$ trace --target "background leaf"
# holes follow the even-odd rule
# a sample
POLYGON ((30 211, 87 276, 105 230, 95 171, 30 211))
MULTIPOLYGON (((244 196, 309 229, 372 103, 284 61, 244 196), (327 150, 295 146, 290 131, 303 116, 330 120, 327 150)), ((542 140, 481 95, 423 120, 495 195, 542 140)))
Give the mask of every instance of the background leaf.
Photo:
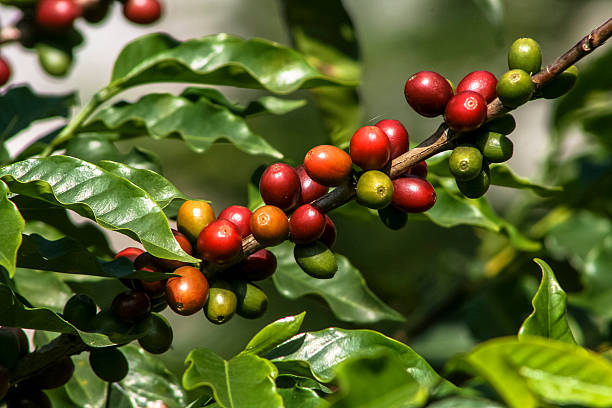
POLYGON ((297 334, 301 326, 305 316, 305 312, 298 315, 282 318, 266 326, 257 333, 249 342, 241 354, 250 354, 261 355, 265 354, 281 343, 297 334))
POLYGON ((562 191, 562 187, 558 186, 548 186, 535 183, 526 178, 518 176, 505 164, 490 164, 491 184, 518 189, 528 189, 541 196, 544 197, 550 196, 562 191))
POLYGON ((0 241, 2 244, 0 247, 0 267, 4 267, 8 271, 10 278, 15 274, 16 266, 17 251, 21 243, 21 234, 25 227, 25 223, 15 204, 8 198, 9 190, 7 186, 4 182, 0 181, 0 220, 2 220, 2 226, 0 229, 0 241))

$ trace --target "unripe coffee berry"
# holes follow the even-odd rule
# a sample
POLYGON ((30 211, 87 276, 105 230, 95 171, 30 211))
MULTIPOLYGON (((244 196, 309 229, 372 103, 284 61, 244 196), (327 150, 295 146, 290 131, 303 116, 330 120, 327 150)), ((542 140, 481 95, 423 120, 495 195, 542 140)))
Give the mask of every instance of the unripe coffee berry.
POLYGON ((197 245, 198 250, 202 258, 211 262, 222 263, 229 260, 242 251, 242 238, 239 230, 233 223, 227 220, 219 219, 204 227, 198 238, 197 245))
POLYGON ((358 166, 365 170, 371 170, 383 168, 389 160, 391 151, 391 146, 388 138, 384 132, 379 128, 375 126, 364 126, 356 131, 352 137, 350 143, 350 152, 351 160, 358 166))
POLYGON ((295 169, 298 176, 300 180, 301 186, 301 196, 300 203, 302 204, 309 203, 325 195, 329 191, 329 187, 323 185, 315 181, 309 177, 302 164, 295 169))
POLYGON ((473 146, 458 146, 453 151, 449 158, 449 169, 453 176, 458 180, 465 181, 473 179, 481 172, 483 163, 483 157, 479 149, 473 146))
POLYGON ((50 31, 54 31, 59 32, 64 31, 72 27, 74 21, 81 13, 80 7, 72 0, 39 0, 36 6, 36 21, 39 26, 50 31))
POLYGON ((552 99, 557 98, 561 96, 570 91, 573 87, 577 79, 578 75, 578 70, 576 66, 572 65, 564 71, 555 77, 543 86, 541 90, 543 97, 547 99, 552 99))
POLYGON ((497 78, 490 72, 481 70, 472 72, 465 76, 459 83, 457 87, 457 92, 468 91, 473 91, 478 93, 485 98, 486 102, 489 103, 496 98, 496 92, 497 78))
POLYGON ((435 189, 428 181, 418 177, 412 176, 407 176, 393 180, 394 193, 393 194, 392 205, 405 212, 414 213, 423 212, 433 207, 436 201, 436 196, 435 189))
POLYGON ((157 0, 127 0, 123 6, 123 15, 130 21, 139 24, 150 24, 156 21, 160 18, 162 11, 161 3, 157 0))
POLYGON ((391 146, 390 160, 392 160, 408 151, 409 147, 409 136, 408 132, 401 122, 397 120, 386 119, 378 122, 376 126, 382 130, 388 138, 391 146))
POLYGON ((486 123, 486 129, 490 131, 500 133, 504 135, 508 135, 514 131, 516 127, 516 123, 514 117, 510 114, 506 114, 495 118, 486 123))
POLYGON ((247 207, 235 205, 232 205, 223 210, 219 215, 217 219, 224 219, 234 223, 240 232, 242 238, 243 238, 251 234, 250 225, 250 221, 252 213, 247 207))
POLYGON ((379 217, 385 226, 392 230, 398 230, 404 227, 407 224, 408 214, 398 209, 392 205, 386 207, 378 210, 379 217))
POLYGON ((240 264, 239 278, 248 281, 256 281, 263 280, 273 275, 277 267, 277 259, 273 253, 266 249, 262 249, 250 255, 240 264))
MULTIPOLYGON (((193 248, 187 236, 180 232, 174 229, 171 229, 175 239, 183 250, 185 252, 190 255, 194 254, 193 253, 193 248)), ((163 269, 169 270, 173 270, 181 266, 187 265, 187 263, 181 261, 159 258, 154 259, 158 265, 163 269)))
POLYGON ((504 106, 511 108, 515 108, 525 103, 531 99, 534 91, 534 85, 529 74, 525 71, 520 69, 514 69, 505 73, 499 80, 496 88, 498 96, 504 106))
POLYGON ((309 204, 304 204, 296 209, 289 220, 290 230, 290 235, 292 240, 297 243, 309 243, 321 237, 325 228, 325 215, 315 207, 309 204))
POLYGON ((482 153, 487 162, 492 163, 499 163, 507 161, 512 157, 513 151, 513 143, 505 136, 499 133, 487 131, 483 131, 478 133, 474 139, 474 143, 482 153))
POLYGON ((0 57, 0 86, 2 86, 6 84, 9 80, 11 75, 11 70, 10 66, 7 61, 3 58, 0 57))
POLYGON ((195 243, 201 231, 211 222, 215 220, 215 216, 212 207, 206 201, 192 200, 186 200, 181 206, 178 211, 177 218, 177 229, 188 237, 191 242, 195 243))
POLYGON ((256 240, 263 245, 270 246, 278 245, 287 239, 289 235, 289 222, 285 213, 277 207, 269 205, 266 205, 256 210, 253 214, 250 225, 252 233, 256 240))
POLYGON ((384 208, 390 204, 393 196, 393 184, 390 178, 383 172, 376 170, 372 170, 364 173, 359 178, 356 188, 357 201, 361 204, 369 208, 376 209, 384 208))
POLYGON ((527 72, 529 74, 534 74, 540 71, 542 59, 542 57, 539 45, 536 41, 530 38, 519 38, 511 45, 508 56, 508 66, 510 70, 516 69, 520 69, 527 72))
POLYGON ((345 152, 337 147, 329 145, 319 145, 308 151, 304 160, 304 168, 311 179, 325 186, 331 187, 340 185, 349 178, 352 168, 352 161, 350 156, 345 152))
POLYGON ((464 132, 474 130, 483 124, 486 118, 487 112, 487 104, 485 99, 478 93, 471 91, 463 91, 452 97, 446 106, 444 117, 449 128, 457 132, 464 132))
POLYGON ((325 217, 326 221, 325 229, 319 240, 323 243, 328 247, 331 248, 335 242, 337 234, 335 225, 329 216, 326 213, 325 217))
POLYGON ((480 197, 484 195, 488 189, 490 185, 490 176, 489 167, 485 165, 480 173, 474 178, 468 181, 464 181, 456 180, 457 185, 462 194, 469 198, 475 199, 480 197))
POLYGON ((124 321, 132 323, 142 320, 151 312, 151 302, 149 297, 145 292, 136 290, 131 290, 119 294, 114 298, 111 306, 111 310, 115 316, 124 321))
POLYGON ((259 185, 259 190, 264 202, 268 205, 272 205, 278 207, 284 211, 290 210, 297 205, 301 197, 301 185, 299 177, 294 169, 289 165, 282 163, 276 163, 267 167, 261 177, 259 185))
POLYGON ((404 94, 407 102, 417 113, 427 117, 434 117, 444 113, 446 105, 453 95, 453 90, 449 82, 446 78, 435 72, 429 71, 421 71, 411 76, 406 82, 404 90, 404 94))
POLYGON ((193 314, 202 309, 208 298, 209 290, 209 285, 206 278, 199 269, 191 266, 183 266, 172 272, 181 276, 169 278, 166 287, 166 299, 171 309, 177 313, 185 316, 193 314))

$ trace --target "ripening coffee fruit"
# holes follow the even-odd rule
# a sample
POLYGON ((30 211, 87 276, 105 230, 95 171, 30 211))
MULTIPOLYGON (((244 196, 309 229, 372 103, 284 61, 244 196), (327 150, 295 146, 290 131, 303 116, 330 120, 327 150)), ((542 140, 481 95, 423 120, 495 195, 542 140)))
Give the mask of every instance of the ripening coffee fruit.
POLYGON ((144 336, 139 338, 138 341, 139 345, 146 351, 152 354, 161 354, 167 351, 171 347, 173 339, 173 332, 171 326, 165 317, 156 313, 152 313, 148 318, 139 323, 136 329, 137 332, 146 333, 144 336))
POLYGON ((238 302, 236 294, 233 292, 232 287, 228 282, 221 280, 217 280, 210 288, 208 300, 204 308, 205 315, 209 321, 215 324, 223 324, 230 320, 236 312, 238 302))
POLYGON ((499 163, 507 161, 512 157, 513 151, 513 143, 505 136, 497 132, 481 131, 473 138, 474 143, 482 153, 485 160, 490 163, 499 163))
POLYGON ((131 290, 120 293, 114 297, 111 307, 111 311, 120 319, 127 322, 133 323, 143 320, 151 311, 151 302, 149 296, 143 291, 131 290))
POLYGON ((108 14, 111 4, 111 0, 100 0, 93 2, 86 2, 82 7, 82 17, 89 23, 93 24, 101 22, 108 14))
POLYGON ((14 368, 20 357, 21 348, 19 339, 12 330, 9 330, 5 328, 0 328, 0 366, 11 370, 14 368))
POLYGON ((280 244, 288 238, 290 230, 289 221, 285 213, 277 207, 269 205, 266 205, 256 210, 253 214, 250 225, 252 234, 258 242, 266 246, 274 246, 280 244))
POLYGON ((277 267, 277 259, 273 253, 266 249, 261 249, 246 257, 239 266, 239 277, 244 280, 249 281, 256 281, 263 280, 273 275, 277 267))
POLYGON ((315 241, 308 244, 299 244, 294 247, 294 257, 299 267, 310 276, 320 279, 329 279, 333 277, 337 271, 338 268, 334 254, 326 245, 319 241, 315 241))
POLYGON ((237 205, 233 205, 226 208, 219 214, 218 219, 224 219, 234 223, 240 232, 242 238, 243 238, 251 234, 250 225, 250 220, 253 213, 246 207, 237 205))
POLYGON ((290 236, 293 241, 297 243, 306 243, 311 242, 321 237, 325 228, 325 215, 315 207, 309 204, 304 204, 296 209, 289 220, 290 232, 290 236))
POLYGON ((382 172, 377 170, 373 170, 365 172, 361 175, 357 183, 356 190, 356 194, 357 200, 360 204, 373 209, 380 209, 388 206, 391 202, 393 195, 393 184, 389 176, 382 172))
POLYGON ((329 187, 323 185, 315 181, 309 177, 302 164, 295 169, 298 176, 300 180, 301 186, 301 193, 300 204, 304 204, 309 203, 319 198, 328 193, 329 187))
POLYGON ((490 185, 490 175, 488 166, 484 166, 483 169, 475 178, 468 181, 464 181, 456 180, 457 185, 459 189, 462 194, 469 198, 475 199, 480 197, 484 195, 488 189, 490 185))
POLYGON ((337 234, 335 225, 329 216, 327 214, 325 215, 326 223, 325 228, 319 240, 323 243, 328 247, 331 248, 335 242, 337 234))
POLYGON ((453 176, 458 180, 465 181, 473 179, 481 172, 483 163, 483 156, 479 149, 473 146, 463 145, 465 146, 459 146, 455 148, 449 158, 449 169, 453 176))
POLYGON ((421 161, 409 168, 410 169, 406 172, 410 175, 413 175, 421 178, 426 179, 428 174, 428 166, 426 161, 421 161))
POLYGON ((221 219, 212 222, 203 229, 198 238, 197 245, 198 250, 203 259, 217 263, 222 263, 227 261, 239 254, 242 250, 242 239, 241 234, 238 228, 235 224, 227 220, 221 219))
POLYGON ((390 160, 391 145, 387 136, 378 126, 364 126, 356 131, 352 137, 350 143, 350 156, 353 163, 365 170, 381 169, 390 160))
POLYGON ((76 294, 69 299, 65 305, 63 311, 63 318, 72 324, 77 328, 81 330, 90 330, 92 322, 96 315, 97 309, 95 302, 88 295, 80 293, 82 294, 76 294))
POLYGON ((319 145, 308 151, 304 160, 304 168, 311 179, 325 186, 331 187, 340 185, 349 178, 352 168, 352 161, 350 156, 345 152, 337 147, 329 145, 319 145))
MULTIPOLYGON (((174 229, 171 229, 172 234, 173 234, 175 239, 183 250, 185 252, 189 255, 193 255, 193 248, 191 243, 186 235, 174 229)), ((187 265, 187 263, 182 261, 160 258, 155 258, 155 261, 162 269, 171 271, 181 266, 187 265)))
POLYGON ((499 80, 497 86, 497 94, 503 105, 509 108, 515 108, 525 103, 531 99, 534 91, 534 85, 529 74, 525 71, 520 69, 514 69, 505 73, 499 80))
POLYGON ((436 203, 436 195, 434 187, 426 180, 415 176, 405 176, 393 180, 394 193, 392 201, 392 205, 404 212, 413 213, 424 212, 430 209, 436 203))
POLYGON ((90 365, 95 374, 101 379, 107 382, 119 382, 127 375, 129 368, 128 362, 123 353, 115 347, 106 347, 102 348, 95 348, 90 351, 89 360, 90 365))
POLYGON ((476 92, 485 98, 486 102, 489 103, 496 98, 496 92, 497 78, 490 72, 481 70, 468 73, 459 83, 457 87, 457 92, 467 91, 467 90, 476 92))
POLYGON ((123 257, 127 258, 130 262, 134 263, 137 257, 141 255, 141 254, 145 252, 141 249, 134 247, 129 247, 124 249, 117 253, 114 257, 114 259, 117 259, 123 257))
POLYGON ((206 278, 199 269, 191 266, 183 266, 172 272, 181 276, 169 278, 166 287, 166 299, 171 309, 181 315, 187 316, 195 313, 202 309, 207 300, 209 292, 209 285, 206 278))
POLYGON ((201 231, 211 222, 215 220, 214 212, 211 206, 206 201, 190 200, 186 200, 181 206, 178 211, 177 218, 177 229, 188 237, 192 243, 196 243, 196 242, 201 231))
POLYGON ((4 330, 12 332, 16 337, 18 341, 20 350, 19 354, 20 358, 29 353, 29 342, 28 338, 23 329, 16 327, 9 327, 5 326, 5 327, 0 328, 0 330, 4 330))
POLYGON ((139 24, 150 24, 156 21, 161 17, 162 11, 161 3, 157 0, 127 0, 123 6, 123 15, 130 21, 139 24))
POLYGON ((576 66, 572 65, 564 71, 555 77, 543 86, 541 90, 543 97, 547 99, 552 99, 557 98, 561 96, 570 91, 573 87, 577 79, 578 75, 578 70, 576 66))
POLYGON ((378 210, 379 217, 385 226, 392 230, 398 230, 404 227, 407 223, 408 217, 406 213, 398 209, 392 205, 386 207, 378 210))
POLYGON ((289 165, 282 163, 276 163, 267 167, 261 177, 259 184, 259 190, 263 200, 268 205, 273 205, 284 211, 290 210, 296 206, 300 200, 301 196, 301 185, 299 177, 294 169, 289 165))
POLYGON ((70 68, 71 68, 73 59, 71 51, 60 48, 40 41, 36 46, 36 51, 40 65, 47 74, 56 77, 62 77, 68 74, 70 68))
POLYGON ((232 286, 237 298, 237 306, 236 313, 243 318, 252 319, 261 317, 265 312, 267 310, 268 302, 267 296, 263 290, 254 284, 242 281, 234 281, 232 286))
POLYGON ((490 131, 500 133, 504 135, 508 135, 512 133, 516 127, 516 123, 514 117, 510 114, 505 114, 495 118, 486 123, 486 129, 490 131))
MULTIPOLYGON (((142 280, 133 280, 130 288, 143 290, 148 295, 152 298, 159 298, 165 294, 165 290, 166 280, 149 281, 140 279, 142 280)), ((146 252, 144 252, 134 260, 134 269, 149 272, 164 272, 158 262, 159 259, 146 252)))
POLYGON ((448 80, 436 72, 428 71, 421 71, 411 76, 405 83, 404 94, 407 102, 416 112, 426 117, 434 117, 443 114, 446 106, 448 102, 453 95, 453 90, 448 80))
POLYGON ((487 104, 485 99, 478 93, 471 91, 464 91, 458 93, 451 98, 446 106, 444 118, 449 128, 457 132, 464 132, 474 130, 481 126, 486 119, 487 111, 487 104))
POLYGON ((542 57, 539 45, 536 41, 530 38, 519 38, 510 47, 508 55, 508 66, 510 70, 519 69, 524 71, 530 74, 534 74, 540 71, 542 61, 542 57))
POLYGON ((64 357, 55 362, 51 365, 37 372, 36 375, 26 380, 28 388, 29 387, 40 389, 54 389, 63 386, 71 379, 75 369, 75 367, 70 357, 64 357))
POLYGON ((6 84, 9 80, 11 75, 11 70, 10 66, 6 60, 4 58, 0 57, 0 86, 2 86, 6 84))
POLYGON ((36 5, 36 21, 37 25, 49 31, 58 32, 62 32, 71 28, 75 19, 80 16, 81 12, 80 6, 74 0, 39 0, 36 5))
POLYGON ((385 134, 389 140, 391 147, 390 160, 394 159, 407 152, 409 148, 409 136, 408 132, 402 123, 398 120, 385 119, 376 123, 376 127, 380 128, 385 134))

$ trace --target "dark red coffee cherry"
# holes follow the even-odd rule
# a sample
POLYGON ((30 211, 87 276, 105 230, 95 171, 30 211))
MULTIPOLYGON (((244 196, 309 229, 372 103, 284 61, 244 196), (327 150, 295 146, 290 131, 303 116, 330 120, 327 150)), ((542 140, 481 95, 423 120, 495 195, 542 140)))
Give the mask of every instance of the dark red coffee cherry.
POLYGON ((296 209, 289 220, 291 237, 294 242, 302 244, 311 242, 321 237, 325 228, 325 215, 315 207, 309 204, 304 204, 296 209))
POLYGON ((411 76, 406 82, 404 90, 404 94, 407 102, 417 113, 427 117, 434 117, 443 114, 447 103, 453 95, 453 90, 448 80, 436 72, 428 71, 421 71, 411 76))
POLYGON ((181 276, 169 278, 166 287, 166 299, 171 309, 181 315, 187 316, 195 313, 202 309, 208 298, 209 290, 209 286, 208 281, 199 269, 192 266, 183 266, 172 272, 181 276))
POLYGON ((61 32, 71 28, 75 19, 80 16, 81 10, 77 3, 72 0, 39 0, 37 4, 36 13, 36 21, 39 26, 50 31, 61 32))
POLYGON ((275 206, 284 211, 290 210, 298 204, 301 196, 300 189, 300 180, 295 170, 289 165, 282 163, 275 163, 266 168, 260 180, 259 187, 261 196, 266 204, 275 206))
POLYGON ((301 198, 300 203, 302 204, 309 203, 325 195, 329 191, 329 187, 323 185, 315 181, 309 177, 303 165, 299 165, 295 170, 300 180, 301 186, 301 198))
POLYGON ((320 241, 330 248, 334 245, 336 238, 337 234, 335 225, 329 216, 325 214, 325 220, 326 222, 324 231, 319 240, 320 241))
POLYGON ((131 261, 130 262, 134 263, 137 257, 138 257, 145 252, 141 249, 133 247, 129 247, 124 249, 115 255, 114 259, 119 259, 117 258, 124 257, 131 261))
POLYGON ((115 316, 124 321, 133 323, 141 320, 148 316, 151 311, 151 302, 149 296, 144 291, 132 290, 118 294, 114 299, 111 306, 111 310, 115 316))
POLYGON ((20 384, 10 389, 4 400, 7 408, 52 408, 52 404, 49 398, 42 390, 29 386, 26 384, 20 384))
POLYGON ((427 178, 428 172, 428 166, 426 162, 427 161, 421 161, 414 165, 415 166, 410 167, 406 174, 407 175, 411 175, 425 179, 427 178))
POLYGON ((474 130, 483 124, 486 119, 487 111, 487 107, 486 100, 478 93, 471 91, 464 91, 457 94, 451 98, 446 107, 444 115, 445 120, 449 128, 457 132, 462 132, 474 130))
POLYGON ((227 261, 237 255, 242 249, 242 238, 238 227, 230 221, 224 219, 220 219, 212 222, 203 229, 198 238, 197 245, 200 255, 205 259, 211 262, 221 263, 227 261))
POLYGON ((304 168, 311 179, 325 186, 331 187, 340 185, 349 178, 352 168, 352 161, 350 156, 340 148, 329 145, 320 145, 309 150, 305 156, 304 163, 304 168))
POLYGON ((391 151, 390 158, 391 160, 399 156, 408 151, 409 147, 409 135, 406 129, 401 122, 397 120, 386 119, 378 122, 376 126, 382 130, 388 138, 391 146, 391 151))
POLYGON ((108 14, 111 4, 111 0, 97 0, 95 1, 89 1, 82 5, 82 16, 88 23, 92 23, 94 24, 102 21, 108 14))
POLYGON ((459 83, 457 87, 457 92, 469 91, 473 91, 478 93, 489 103, 496 98, 497 94, 496 93, 497 78, 492 73, 482 70, 469 73, 459 83))
POLYGON ((401 210, 406 212, 413 213, 423 212, 428 210, 435 204, 436 198, 436 194, 434 188, 428 181, 418 177, 411 176, 396 178, 393 182, 394 192, 392 201, 392 205, 401 210))
POLYGON ((10 66, 6 60, 4 58, 0 57, 0 86, 2 86, 6 84, 9 80, 11 75, 11 70, 10 66))
POLYGON ((273 275, 277 267, 277 260, 274 254, 266 249, 262 249, 248 256, 240 265, 240 279, 248 281, 256 281, 263 280, 273 275))
POLYGON ((21 357, 29 352, 29 341, 23 329, 16 327, 2 327, 0 330, 12 332, 17 339, 19 347, 19 356, 21 357))
POLYGON ((54 389, 63 386, 71 379, 75 369, 75 367, 70 357, 64 357, 41 371, 37 372, 37 374, 26 381, 28 386, 39 389, 54 389))
POLYGON ((387 136, 379 127, 373 126, 364 126, 356 131, 352 137, 350 143, 350 152, 351 160, 358 166, 365 170, 373 170, 382 168, 389 161, 391 150, 391 145, 387 136))
MULTIPOLYGON (((193 249, 191 244, 189 240, 186 235, 172 228, 172 232, 176 241, 178 242, 183 251, 190 255, 194 254, 193 253, 193 249)), ((155 258, 156 263, 163 269, 168 270, 173 270, 181 266, 187 265, 187 263, 182 261, 174 260, 159 258, 155 258)))
POLYGON ((223 210, 219 215, 217 219, 224 219, 234 223, 240 232, 242 238, 243 238, 251 234, 250 225, 250 221, 252 213, 247 207, 235 205, 232 205, 223 210))
POLYGON ((123 6, 123 15, 130 21, 139 24, 150 24, 156 21, 161 17, 162 9, 161 3, 157 0, 127 0, 123 6))
MULTIPOLYGON (((136 280, 134 284, 130 287, 134 289, 141 289, 152 298, 157 298, 163 295, 165 291, 166 280, 152 281, 140 280, 136 280)), ((158 264, 158 259, 147 252, 145 252, 136 258, 134 262, 134 269, 150 272, 164 272, 158 264)))

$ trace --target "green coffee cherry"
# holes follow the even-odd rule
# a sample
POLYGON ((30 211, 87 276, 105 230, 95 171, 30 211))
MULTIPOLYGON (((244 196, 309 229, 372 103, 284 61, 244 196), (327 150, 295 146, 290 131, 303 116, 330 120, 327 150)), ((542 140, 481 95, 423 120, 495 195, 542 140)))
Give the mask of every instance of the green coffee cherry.
POLYGON ((511 158, 513 153, 513 143, 505 136, 500 133, 486 131, 482 131, 475 136, 474 143, 482 153, 484 158, 491 163, 499 163, 504 162, 511 158))
POLYGON ((400 210, 395 207, 390 205, 382 209, 378 210, 379 217, 385 226, 392 230, 398 230, 402 228, 406 225, 408 217, 407 213, 400 210))
POLYGON ((79 329, 85 331, 92 328, 92 323, 96 315, 96 304, 87 294, 77 294, 72 296, 65 305, 63 311, 63 318, 79 329))
POLYGON ((319 241, 315 241, 304 245, 296 245, 294 249, 294 257, 297 263, 304 272, 313 277, 320 279, 328 279, 333 277, 337 271, 338 268, 334 254, 326 245, 319 241))
POLYGON ((534 74, 540 71, 542 61, 542 57, 539 45, 536 41, 530 38, 519 38, 511 45, 508 56, 508 66, 510 70, 516 69, 520 69, 530 74, 534 74))
POLYGON ((219 280, 212 285, 209 290, 209 296, 204 309, 205 314, 208 320, 216 324, 222 324, 230 320, 236 312, 237 306, 237 296, 232 290, 231 286, 228 282, 219 280))
POLYGON ((101 379, 107 382, 119 382, 127 375, 129 368, 127 360, 122 352, 115 347, 107 347, 103 348, 96 348, 91 351, 89 357, 89 362, 94 373, 101 379))
POLYGON ((457 180, 466 181, 474 178, 482 171, 483 158, 482 154, 476 147, 464 145, 465 146, 459 146, 455 148, 449 158, 449 170, 457 180))
POLYGON ((572 65, 564 71, 550 81, 542 87, 541 91, 544 98, 548 99, 552 99, 557 98, 563 95, 571 90, 575 84, 578 76, 578 70, 576 66, 572 65))
POLYGON ((113 341, 119 340, 133 328, 133 324, 119 320, 110 310, 103 310, 96 315, 92 321, 91 328, 97 332, 105 334, 113 341))
POLYGON ((511 108, 515 108, 525 103, 531 99, 534 91, 534 86, 529 75, 526 71, 518 69, 514 69, 505 73, 499 80, 496 87, 497 94, 504 106, 511 108))
POLYGON ((514 117, 510 114, 505 114, 501 116, 493 119, 486 123, 485 126, 489 131, 500 133, 504 135, 509 135, 514 131, 516 127, 516 123, 514 117))
POLYGON ((373 209, 378 209, 383 208, 389 205, 393 197, 393 184, 389 176, 382 172, 377 170, 370 170, 372 171, 367 171, 361 175, 357 183, 356 190, 357 200, 360 204, 373 209))
POLYGON ((152 354, 160 354, 166 352, 171 346, 173 339, 173 332, 169 323, 164 316, 155 313, 153 313, 144 320, 139 323, 136 329, 137 332, 144 332, 148 334, 138 339, 139 344, 143 349, 152 354))
POLYGON ((490 176, 489 167, 485 166, 481 172, 474 179, 467 181, 462 181, 456 180, 457 185, 462 194, 469 198, 475 199, 480 197, 484 195, 488 189, 490 185, 490 176))
POLYGON ((235 281, 233 284, 233 289, 237 298, 237 307, 236 311, 238 315, 244 318, 253 319, 261 317, 267 309, 268 301, 267 297, 264 291, 257 286, 251 283, 242 281, 235 281))
POLYGON ((67 74, 72 64, 72 56, 70 52, 44 43, 39 43, 36 47, 39 62, 42 68, 50 75, 57 77, 62 77, 67 74))

